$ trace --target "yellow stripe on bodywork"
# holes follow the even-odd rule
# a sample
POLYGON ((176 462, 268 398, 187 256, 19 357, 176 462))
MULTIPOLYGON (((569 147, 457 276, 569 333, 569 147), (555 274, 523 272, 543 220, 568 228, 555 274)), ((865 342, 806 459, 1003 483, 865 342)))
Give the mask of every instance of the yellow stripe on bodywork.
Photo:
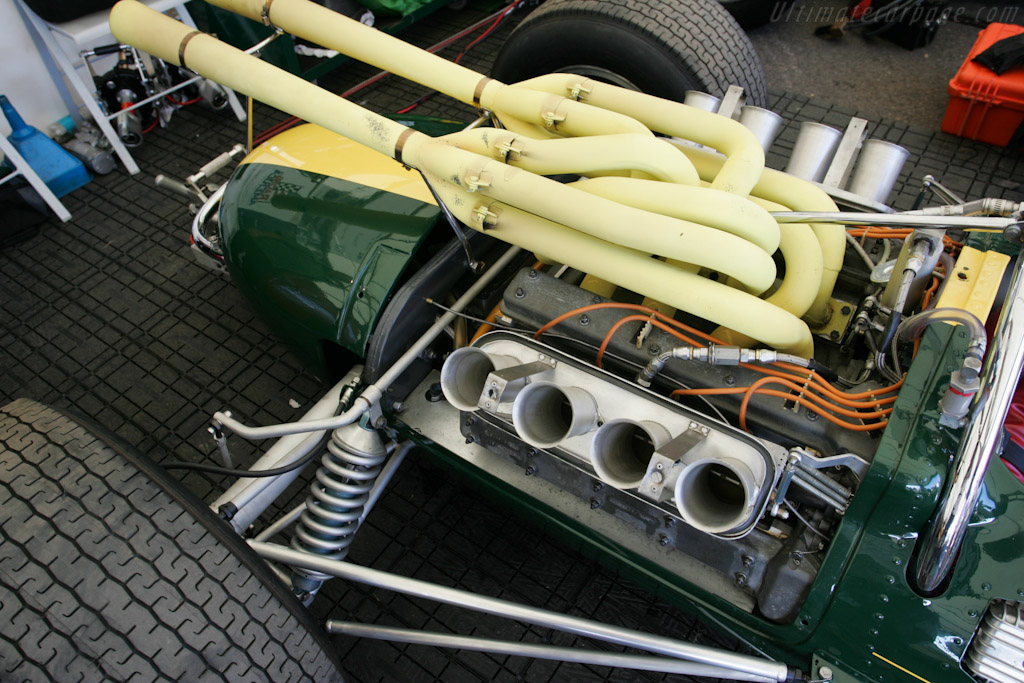
POLYGON ((241 163, 274 165, 341 179, 432 204, 436 202, 417 171, 408 168, 391 158, 314 124, 303 124, 277 135, 255 149, 241 163))
POLYGON ((959 308, 969 311, 983 321, 987 319, 995 300, 1005 270, 1010 259, 1007 255, 993 251, 982 251, 969 247, 964 247, 959 255, 952 273, 947 275, 947 281, 942 295, 936 305, 937 308, 959 308))

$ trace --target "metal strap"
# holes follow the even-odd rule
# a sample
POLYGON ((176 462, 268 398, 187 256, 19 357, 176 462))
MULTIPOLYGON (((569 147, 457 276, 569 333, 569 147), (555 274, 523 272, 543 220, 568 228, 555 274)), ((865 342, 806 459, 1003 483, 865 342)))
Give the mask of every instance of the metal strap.
POLYGON ((192 39, 198 35, 201 35, 201 31, 195 30, 186 35, 179 44, 178 53, 179 65, 184 68, 188 68, 185 59, 185 49, 187 45, 192 39))
POLYGON ((272 24, 270 20, 270 10, 273 0, 265 0, 260 14, 262 22, 265 26, 270 27, 277 30, 277 27, 272 24))
POLYGON ((483 91, 488 83, 494 80, 494 79, 487 77, 483 77, 477 84, 474 90, 473 98, 472 102, 473 106, 479 109, 481 108, 480 99, 483 91))
POLYGON ((395 143, 394 158, 399 162, 404 163, 403 158, 403 149, 408 139, 415 131, 410 128, 406 128, 400 135, 395 143))

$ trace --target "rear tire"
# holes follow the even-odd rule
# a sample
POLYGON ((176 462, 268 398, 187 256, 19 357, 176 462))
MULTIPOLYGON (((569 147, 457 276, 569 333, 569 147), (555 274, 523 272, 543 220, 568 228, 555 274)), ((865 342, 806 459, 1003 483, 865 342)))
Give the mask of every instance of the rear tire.
POLYGON ((761 64, 748 38, 725 9, 715 0, 548 0, 517 27, 499 53, 492 71, 495 78, 506 83, 514 83, 551 72, 577 73, 672 100, 682 101, 687 90, 699 90, 721 97, 731 84, 742 86, 747 94, 747 104, 767 106, 767 89, 761 64))
POLYGON ((0 622, 0 680, 128 680, 233 681, 237 680, 340 681, 339 667, 327 638, 296 599, 254 552, 201 502, 152 461, 117 445, 109 445, 80 423, 32 401, 21 399, 0 409, 0 622))

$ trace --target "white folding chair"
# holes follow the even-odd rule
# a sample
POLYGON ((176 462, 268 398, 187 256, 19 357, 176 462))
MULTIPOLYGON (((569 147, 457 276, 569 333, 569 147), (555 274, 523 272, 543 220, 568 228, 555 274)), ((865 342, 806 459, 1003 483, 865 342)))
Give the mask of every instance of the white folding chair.
POLYGON ((20 154, 6 137, 0 132, 0 149, 9 162, 14 166, 14 170, 0 179, 0 186, 19 175, 24 176, 31 186, 62 221, 66 222, 70 220, 71 214, 63 204, 42 180, 36 172, 20 154))
MULTIPOLYGON (((45 49, 40 51, 55 83, 72 113, 77 115, 78 107, 67 88, 64 79, 70 84, 130 174, 139 173, 138 166, 110 123, 119 113, 106 114, 97 99, 96 90, 91 75, 80 55, 82 51, 114 41, 108 24, 109 10, 96 12, 65 23, 51 23, 42 19, 21 0, 14 0, 26 22, 45 49)), ((161 12, 175 11, 182 22, 194 28, 195 24, 185 7, 186 0, 140 0, 147 6, 161 12)), ((226 90, 230 107, 240 122, 245 120, 247 113, 232 90, 226 90)), ((190 80, 135 103, 132 108, 142 106, 200 78, 190 80)))

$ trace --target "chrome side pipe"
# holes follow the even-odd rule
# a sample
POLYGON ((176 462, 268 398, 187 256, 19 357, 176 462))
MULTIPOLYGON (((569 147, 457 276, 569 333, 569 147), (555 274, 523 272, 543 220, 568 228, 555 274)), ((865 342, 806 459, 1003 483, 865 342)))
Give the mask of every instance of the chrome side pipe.
POLYGON ((910 579, 918 591, 927 595, 936 592, 952 571, 972 515, 978 503, 984 478, 1002 435, 1002 427, 1024 364, 1024 258, 1018 257, 1012 279, 981 375, 981 385, 974 402, 972 419, 965 429, 951 467, 946 486, 937 510, 919 542, 917 557, 910 579))
POLYGON ((640 649, 715 667, 717 671, 710 675, 737 680, 781 682, 803 680, 801 673, 783 663, 752 656, 738 654, 551 611, 397 575, 292 549, 281 545, 248 541, 254 551, 267 560, 326 574, 358 583, 541 626, 552 628, 577 635, 640 649))
POLYGON ((324 624, 328 633, 380 640, 534 658, 635 670, 668 673, 743 681, 771 682, 777 679, 762 676, 737 673, 715 666, 646 655, 597 651, 573 647, 565 647, 464 636, 395 627, 388 627, 336 620, 329 620, 324 624))

